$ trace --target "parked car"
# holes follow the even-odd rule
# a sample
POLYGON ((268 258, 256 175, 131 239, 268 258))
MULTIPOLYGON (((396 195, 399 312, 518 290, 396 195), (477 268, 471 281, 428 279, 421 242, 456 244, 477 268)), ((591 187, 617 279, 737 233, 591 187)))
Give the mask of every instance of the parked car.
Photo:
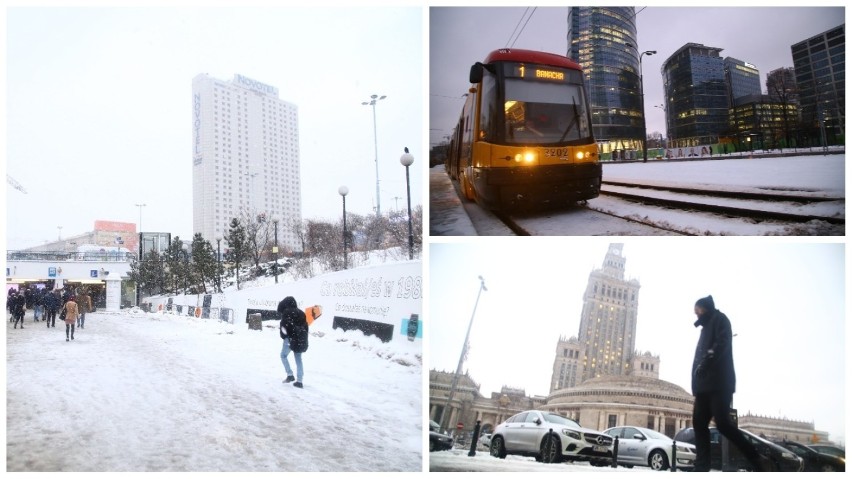
POLYGON ((781 440, 776 443, 800 456, 804 462, 804 471, 809 472, 841 472, 845 471, 845 459, 820 452, 808 446, 794 441, 785 440, 781 440))
POLYGON ((453 445, 453 438, 446 434, 440 433, 440 425, 433 420, 430 420, 430 436, 429 440, 430 452, 444 450, 452 449, 453 445))
POLYGON ((533 410, 516 414, 496 427, 491 437, 490 450, 491 455, 502 459, 510 454, 535 457, 537 461, 548 463, 560 462, 564 460, 609 460, 612 456, 613 438, 598 431, 582 427, 575 421, 550 412, 533 410))
MULTIPOLYGON (((800 472, 803 468, 803 460, 794 453, 782 447, 741 428, 740 433, 755 446, 758 452, 769 459, 775 471, 790 472, 800 472)), ((721 440, 722 436, 715 427, 710 427, 711 445, 711 469, 722 470, 722 453, 721 440)), ((739 450, 735 445, 731 444, 729 448, 731 467, 737 470, 753 470, 753 466, 739 450)), ((685 428, 678 432, 674 439, 678 441, 695 444, 695 434, 693 428, 685 428)))
POLYGON ((808 446, 819 452, 831 455, 845 459, 845 449, 833 445, 827 444, 813 444, 808 446))
MULTIPOLYGON (((654 470, 663 470, 670 469, 672 461, 672 450, 673 440, 660 432, 645 428, 629 426, 609 428, 602 432, 619 440, 617 460, 619 465, 630 465, 647 466, 654 470)), ((676 442, 676 468, 681 469, 692 469, 695 457, 695 445, 685 442, 676 442)))

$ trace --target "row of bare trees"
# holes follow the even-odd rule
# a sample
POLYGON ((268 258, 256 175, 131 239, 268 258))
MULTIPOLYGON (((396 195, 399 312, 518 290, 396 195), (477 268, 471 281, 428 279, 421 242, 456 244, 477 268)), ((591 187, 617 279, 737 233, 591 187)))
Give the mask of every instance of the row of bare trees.
MULTIPOLYGON (((184 248, 181 238, 175 237, 165 252, 150 251, 132 263, 130 277, 146 295, 220 292, 224 284, 234 283, 238 290, 244 280, 274 273, 272 268, 278 268, 278 274, 290 274, 295 279, 308 278, 323 272, 344 269, 344 249, 351 267, 367 262, 371 255, 378 255, 380 260, 403 260, 408 258, 408 218, 406 212, 392 211, 382 216, 347 214, 347 231, 344 237, 343 221, 307 220, 286 221, 279 225, 260 214, 247 213, 231 220, 224 241, 225 247, 220 261, 217 257, 216 247, 196 233, 189 247, 184 248), (296 240, 296 244, 278 244, 278 253, 274 251, 276 226, 282 239, 286 228, 296 240)), ((412 212, 411 222, 415 256, 419 256, 422 250, 422 207, 418 205, 412 212)))

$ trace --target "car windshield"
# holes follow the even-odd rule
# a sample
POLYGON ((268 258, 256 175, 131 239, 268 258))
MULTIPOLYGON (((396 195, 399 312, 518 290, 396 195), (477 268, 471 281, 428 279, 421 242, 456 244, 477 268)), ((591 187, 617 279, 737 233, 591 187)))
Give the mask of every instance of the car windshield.
POLYGON ((555 414, 549 413, 543 413, 544 420, 547 422, 552 423, 572 426, 575 427, 581 427, 577 422, 572 420, 555 414))

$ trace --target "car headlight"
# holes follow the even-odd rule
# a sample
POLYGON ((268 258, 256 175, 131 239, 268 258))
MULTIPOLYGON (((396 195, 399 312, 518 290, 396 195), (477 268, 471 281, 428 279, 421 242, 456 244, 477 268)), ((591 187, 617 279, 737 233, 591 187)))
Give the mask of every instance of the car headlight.
POLYGON ((676 450, 679 452, 690 453, 693 451, 690 448, 682 446, 676 446, 676 450))
POLYGON ((794 454, 789 452, 784 452, 783 454, 782 452, 782 457, 786 459, 790 459, 793 460, 797 458, 798 457, 794 454))
POLYGON ((581 434, 578 432, 573 430, 567 429, 563 429, 562 432, 565 435, 574 439, 579 440, 581 439, 581 434))

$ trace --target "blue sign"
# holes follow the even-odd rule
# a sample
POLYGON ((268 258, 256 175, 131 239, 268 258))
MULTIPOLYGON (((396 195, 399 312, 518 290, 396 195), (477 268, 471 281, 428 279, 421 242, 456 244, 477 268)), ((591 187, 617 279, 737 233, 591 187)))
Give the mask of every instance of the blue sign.
POLYGON ((49 267, 48 270, 48 276, 51 277, 56 277, 57 273, 56 267, 49 267))
POLYGON ((99 277, 98 276, 98 270, 90 270, 90 277, 95 278, 99 277))
MULTIPOLYGON (((405 318, 401 320, 401 325, 399 333, 404 336, 409 334, 409 324, 412 320, 409 318, 405 318)), ((414 315, 416 323, 417 329, 416 335, 413 335, 414 337, 422 339, 423 329, 422 324, 424 323, 416 318, 417 315, 414 315)), ((412 331, 414 325, 412 323, 412 331)))

